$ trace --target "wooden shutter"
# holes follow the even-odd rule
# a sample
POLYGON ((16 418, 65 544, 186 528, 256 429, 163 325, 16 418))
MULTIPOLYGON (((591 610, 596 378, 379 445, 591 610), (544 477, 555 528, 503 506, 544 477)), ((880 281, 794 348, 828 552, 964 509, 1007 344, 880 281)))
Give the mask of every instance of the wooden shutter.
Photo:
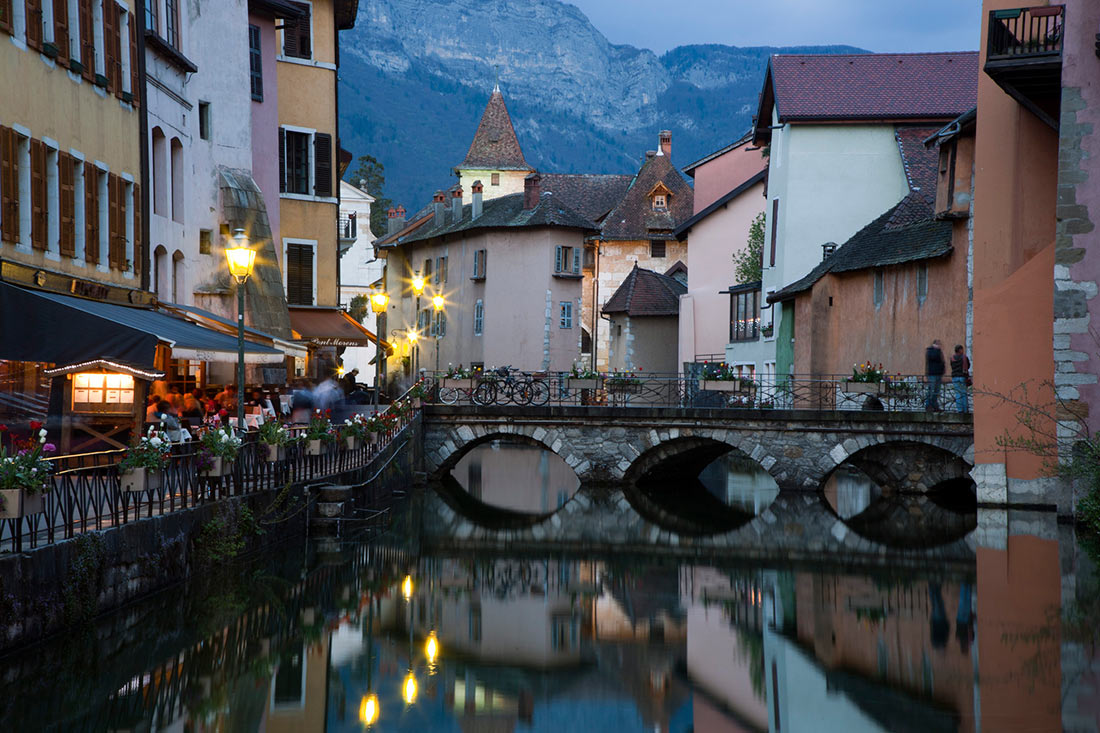
POLYGON ((0 127, 0 239, 11 242, 18 242, 20 234, 19 227, 19 208, 17 140, 16 132, 12 128, 0 127))
POLYGON ((563 254, 561 246, 556 246, 556 251, 555 272, 561 272, 563 268, 563 254))
POLYGON ((25 0, 25 16, 26 38, 27 46, 42 51, 43 35, 43 15, 41 7, 42 0, 25 0))
POLYGON ((283 55, 289 57, 300 57, 298 41, 299 35, 297 28, 297 19, 287 19, 283 21, 283 55))
POLYGON ((574 274, 580 274, 581 268, 581 247, 572 247, 573 257, 572 270, 574 274))
POLYGON ((67 67, 70 54, 69 31, 68 0, 52 0, 53 6, 54 44, 58 50, 57 62, 63 66, 67 67))
POLYGON ((138 19, 136 14, 131 14, 129 25, 129 44, 130 66, 130 86, 132 98, 132 104, 137 106, 139 102, 140 81, 139 80, 139 63, 137 37, 137 31, 138 19))
POLYGON ((94 81, 95 71, 95 58, 93 10, 92 6, 93 0, 79 0, 78 11, 79 11, 80 59, 83 68, 82 74, 88 81, 94 81))
POLYGON ((287 275, 287 299, 289 303, 301 305, 313 305, 313 250, 312 246, 296 243, 289 243, 287 249, 286 261, 287 275))
POLYGON ((303 3, 296 3, 304 14, 297 20, 295 25, 298 37, 297 44, 298 53, 301 58, 308 59, 312 57, 311 40, 311 6, 303 3))
POLYGON ((14 33, 13 18, 13 4, 12 0, 0 0, 0 31, 11 35, 14 33))
POLYGON ((770 266, 774 267, 776 263, 777 231, 778 227, 779 199, 773 199, 772 204, 772 224, 770 242, 770 266))
POLYGON ((108 267, 121 269, 122 262, 119 256, 119 248, 118 243, 120 238, 123 220, 122 216, 121 185, 122 181, 116 174, 108 174, 108 267))
POLYGON ((93 163, 87 161, 84 165, 85 215, 85 260, 90 264, 99 264, 99 259, 99 189, 98 180, 99 172, 93 163))
POLYGON ((118 61, 118 10, 114 0, 105 0, 102 13, 103 23, 104 54, 105 62, 104 75, 107 79, 107 90, 113 93, 118 90, 116 73, 118 61))
POLYGON ((32 247, 36 249, 45 250, 47 246, 48 215, 47 204, 46 147, 42 141, 32 138, 30 142, 31 160, 31 235, 32 247))
POLYGON ((279 172, 280 176, 280 192, 287 192, 286 151, 286 133, 284 129, 280 127, 278 131, 279 172))
POLYGON ((142 246, 144 241, 143 239, 142 216, 144 208, 144 202, 141 196, 141 191, 140 184, 135 182, 133 185, 133 200, 131 204, 134 210, 133 254, 134 260, 130 265, 136 274, 140 273, 144 259, 142 246))
POLYGON ((59 196, 60 210, 59 247, 61 255, 71 257, 75 255, 75 194, 74 159, 67 153, 59 152, 58 158, 59 176, 59 196))
POLYGON ((482 254, 481 261, 481 274, 482 278, 485 278, 487 273, 487 249, 481 250, 482 254))
POLYGON ((332 168, 332 135, 325 133, 315 133, 314 140, 314 192, 316 196, 329 197, 333 195, 332 168))

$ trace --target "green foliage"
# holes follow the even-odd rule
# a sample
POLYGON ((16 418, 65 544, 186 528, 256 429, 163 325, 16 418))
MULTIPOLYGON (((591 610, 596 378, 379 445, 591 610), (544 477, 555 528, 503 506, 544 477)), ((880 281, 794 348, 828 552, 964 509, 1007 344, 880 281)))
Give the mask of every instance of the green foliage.
POLYGON ((195 540, 195 559, 197 564, 204 567, 212 567, 221 565, 237 557, 247 545, 249 540, 264 533, 249 507, 242 505, 237 511, 227 508, 203 524, 195 540))
MULTIPOLYGON (((393 200, 384 196, 385 178, 385 166, 372 155, 363 155, 358 158, 358 167, 348 175, 349 182, 370 194, 376 200, 371 206, 371 231, 380 236, 385 236, 387 225, 387 210, 393 206, 393 200)), ((356 319, 362 321, 361 317, 356 319)))
POLYGON ((746 247, 733 255, 736 284, 744 284, 762 281, 762 271, 765 225, 765 212, 760 212, 750 225, 746 247))
MULTIPOLYGON (((348 308, 349 315, 357 322, 362 323, 370 311, 370 301, 369 296, 361 294, 353 297, 348 308)), ((373 213, 372 215, 372 230, 377 234, 384 235, 383 230, 374 229, 373 224, 373 213)))
POLYGON ((105 552, 102 536, 97 533, 90 532, 79 535, 73 542, 74 553, 62 590, 62 613, 65 623, 69 625, 87 623, 95 616, 98 606, 98 599, 104 580, 104 570, 103 565, 105 552))

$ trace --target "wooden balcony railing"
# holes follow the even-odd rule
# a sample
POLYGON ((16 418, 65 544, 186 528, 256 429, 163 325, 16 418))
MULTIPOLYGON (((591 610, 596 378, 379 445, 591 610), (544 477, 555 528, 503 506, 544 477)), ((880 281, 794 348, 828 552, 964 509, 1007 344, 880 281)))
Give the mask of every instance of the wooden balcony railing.
POLYGON ((1027 57, 1060 55, 1063 47, 1065 7, 1060 5, 990 11, 987 47, 987 61, 1027 57))

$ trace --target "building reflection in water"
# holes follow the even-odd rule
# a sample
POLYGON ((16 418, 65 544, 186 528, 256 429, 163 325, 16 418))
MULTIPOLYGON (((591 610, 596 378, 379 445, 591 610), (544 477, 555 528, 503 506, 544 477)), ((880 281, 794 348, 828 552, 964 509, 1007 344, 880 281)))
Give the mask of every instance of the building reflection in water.
POLYGON ((496 508, 525 513, 542 514, 553 512, 566 503, 579 488, 579 481, 575 473, 561 457, 550 451, 537 446, 500 440, 495 440, 475 447, 460 459, 451 474, 472 497, 496 508))
POLYGON ((779 488, 774 478, 754 460, 742 454, 731 451, 705 467, 699 475, 699 480, 708 491, 729 506, 743 511, 751 515, 757 515, 773 502, 779 493, 779 488))

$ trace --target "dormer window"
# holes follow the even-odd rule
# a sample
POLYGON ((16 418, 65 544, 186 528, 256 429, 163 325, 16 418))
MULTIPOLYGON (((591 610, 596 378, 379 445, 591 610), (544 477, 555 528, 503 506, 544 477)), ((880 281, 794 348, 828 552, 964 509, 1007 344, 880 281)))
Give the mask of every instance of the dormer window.
POLYGON ((652 199, 653 203, 653 208, 656 210, 663 210, 667 208, 667 202, 666 195, 662 193, 663 194, 655 194, 652 199))

